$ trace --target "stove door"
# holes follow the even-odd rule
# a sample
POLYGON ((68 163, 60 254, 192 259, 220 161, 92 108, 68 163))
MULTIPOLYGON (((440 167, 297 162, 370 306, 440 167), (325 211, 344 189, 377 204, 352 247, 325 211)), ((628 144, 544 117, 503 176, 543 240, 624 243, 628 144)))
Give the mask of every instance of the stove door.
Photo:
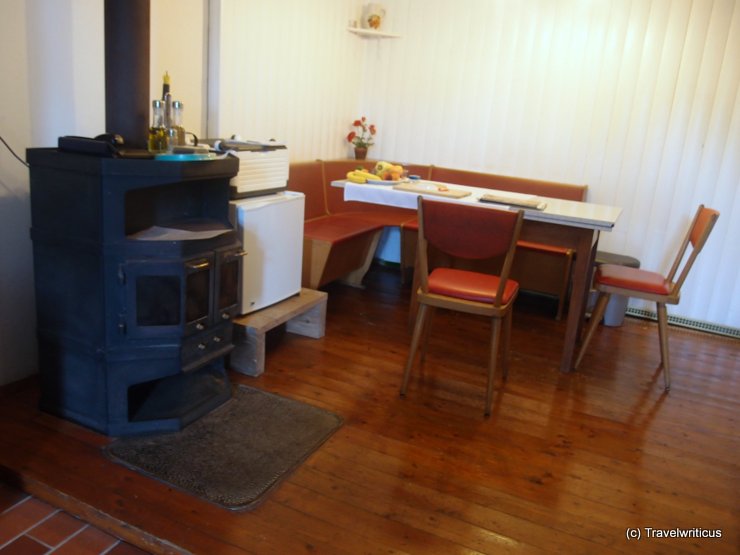
POLYGON ((216 281, 214 305, 216 307, 214 324, 225 321, 232 320, 236 315, 238 310, 242 269, 242 262, 245 252, 240 248, 231 248, 216 251, 216 281))
POLYGON ((162 337, 171 335, 179 337, 206 329, 211 308, 211 297, 214 262, 214 256, 210 254, 185 261, 179 260, 155 260, 129 261, 125 266, 126 307, 124 312, 125 334, 131 338, 145 338, 162 337))

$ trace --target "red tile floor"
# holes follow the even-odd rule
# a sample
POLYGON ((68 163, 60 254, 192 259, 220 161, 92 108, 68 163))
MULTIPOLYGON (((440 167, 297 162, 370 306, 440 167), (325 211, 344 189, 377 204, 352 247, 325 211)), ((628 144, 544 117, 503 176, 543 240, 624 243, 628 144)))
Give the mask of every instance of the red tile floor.
POLYGON ((72 516, 36 498, 35 498, 0 480, 0 555, 40 555, 45 554, 66 555, 143 555, 147 552, 135 547, 72 516))

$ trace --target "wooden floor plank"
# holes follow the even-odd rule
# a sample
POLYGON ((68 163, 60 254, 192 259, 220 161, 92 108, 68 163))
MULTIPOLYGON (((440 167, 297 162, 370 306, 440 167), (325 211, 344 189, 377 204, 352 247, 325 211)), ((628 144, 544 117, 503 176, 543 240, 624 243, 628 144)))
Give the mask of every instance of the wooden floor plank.
POLYGON ((363 290, 330 283, 325 336, 319 340, 285 333, 267 354, 265 373, 256 378, 232 373, 233 380, 328 409, 343 417, 343 426, 258 507, 250 511, 228 511, 132 471, 106 458, 102 449, 111 439, 38 410, 38 384, 32 379, 0 389, 0 477, 152 553, 242 554, 247 553, 382 553, 412 554, 487 553, 736 553, 740 540, 740 479, 738 421, 740 414, 740 341, 672 327, 669 331, 674 385, 668 395, 662 391, 656 323, 628 317, 620 328, 599 328, 578 373, 563 374, 557 369, 564 324, 552 318, 552 303, 536 297, 522 297, 515 311, 509 379, 497 377, 492 417, 482 417, 489 324, 473 317, 442 312, 435 317, 426 363, 414 368, 407 396, 401 400, 398 390, 410 336, 407 321, 408 292, 391 268, 372 267, 363 290), (643 538, 639 543, 626 539, 627 528, 672 530, 721 530, 722 538, 643 538))

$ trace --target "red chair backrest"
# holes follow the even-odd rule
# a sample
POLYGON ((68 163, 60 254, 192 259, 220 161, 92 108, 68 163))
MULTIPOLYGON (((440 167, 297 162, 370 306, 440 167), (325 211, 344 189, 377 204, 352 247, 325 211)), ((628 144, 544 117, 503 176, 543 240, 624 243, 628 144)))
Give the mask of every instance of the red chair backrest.
POLYGON ((677 296, 682 286, 698 255, 703 248, 719 216, 719 212, 715 209, 707 208, 703 205, 699 205, 691 226, 684 239, 677 255, 667 276, 668 280, 674 282, 673 290, 673 294, 677 296), (689 243, 693 248, 682 267, 680 267, 686 253, 689 243))
POLYGON ((689 236, 691 243, 694 248, 701 248, 706 240, 710 231, 719 215, 718 211, 713 209, 700 206, 699 210, 689 236))
POLYGON ((429 244, 454 257, 470 259, 483 259, 496 257, 506 253, 511 244, 512 237, 515 231, 518 217, 518 212, 448 202, 432 201, 422 197, 424 235, 429 244))

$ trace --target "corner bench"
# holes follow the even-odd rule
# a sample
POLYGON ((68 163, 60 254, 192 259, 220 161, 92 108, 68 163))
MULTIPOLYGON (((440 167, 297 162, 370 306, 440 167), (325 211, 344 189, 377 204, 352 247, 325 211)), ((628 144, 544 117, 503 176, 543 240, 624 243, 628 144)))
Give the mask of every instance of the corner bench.
POLYGON ((336 279, 343 278, 351 285, 359 286, 364 275, 370 265, 383 227, 383 223, 366 219, 343 215, 330 214, 327 209, 323 169, 321 162, 303 162, 290 164, 288 189, 293 191, 302 192, 305 196, 304 229, 302 275, 302 286, 312 289, 316 289, 336 279))
MULTIPOLYGON (((288 189, 304 193, 306 206, 304 232, 303 286, 316 289, 335 279, 343 278, 349 284, 358 286, 370 265, 383 227, 399 227, 401 237, 401 274, 403 279, 414 266, 418 226, 415 210, 384 206, 354 201, 345 201, 343 189, 330 186, 332 181, 345 179, 348 172, 359 167, 371 170, 376 161, 336 160, 291 163, 288 189)), ((554 245, 520 241, 512 270, 512 277, 520 282, 522 288, 558 297, 557 319, 561 318, 565 304, 574 254, 572 249, 554 245)), ((430 165, 406 164, 405 169, 427 180, 466 185, 568 200, 585 201, 587 185, 576 185, 447 168, 430 165)))

